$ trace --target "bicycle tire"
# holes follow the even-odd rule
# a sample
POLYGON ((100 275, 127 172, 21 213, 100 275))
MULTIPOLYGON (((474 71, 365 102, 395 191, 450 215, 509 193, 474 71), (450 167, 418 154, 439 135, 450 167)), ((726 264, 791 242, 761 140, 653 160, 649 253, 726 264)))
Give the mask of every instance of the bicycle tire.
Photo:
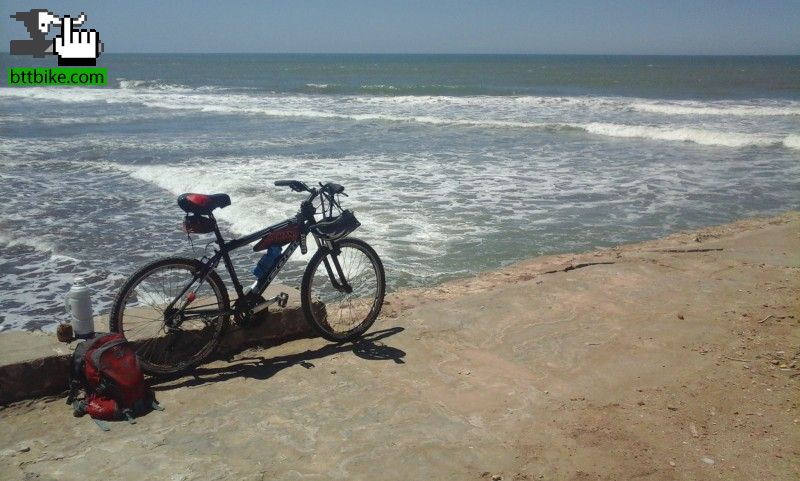
MULTIPOLYGON (((190 327, 200 327, 191 331, 183 328, 167 330, 164 311, 159 314, 158 294, 145 289, 142 284, 156 274, 173 270, 179 273, 185 270, 185 276, 177 284, 168 283, 179 291, 188 284, 203 265, 199 260, 189 258, 174 257, 156 260, 144 266, 130 276, 117 295, 111 309, 109 327, 111 331, 121 333, 134 344, 143 372, 153 375, 169 375, 182 373, 199 364, 214 351, 229 321, 230 303, 226 287, 217 273, 212 270, 202 285, 191 292, 196 292, 208 285, 198 298, 205 303, 198 306, 193 303, 186 311, 211 306, 210 311, 217 309, 221 312, 218 316, 208 315, 197 317, 204 324, 200 326, 194 319, 190 327), (149 326, 149 331, 134 330, 135 323, 149 326), (151 303, 145 306, 135 304, 141 299, 151 303), (128 320, 126 325, 126 312, 128 320)), ((178 294, 164 292, 163 305, 170 303, 178 294)), ((165 286, 163 279, 160 286, 165 286)))
MULTIPOLYGON (((317 271, 324 264, 323 259, 333 252, 327 249, 317 250, 305 270, 301 286, 301 304, 307 322, 324 338, 333 342, 347 342, 359 337, 370 328, 377 318, 383 305, 385 293, 385 272, 379 256, 371 246, 362 240, 353 238, 346 238, 333 243, 334 251, 338 251, 343 272, 354 266, 348 262, 347 256, 341 253, 348 252, 359 252, 368 260, 371 271, 365 268, 363 280, 349 294, 334 287, 326 270, 317 271), (328 321, 330 312, 338 309, 340 321, 346 305, 354 319, 345 330, 340 331, 328 321), (367 309, 361 314, 352 315, 353 301, 367 309)), ((348 282, 360 276, 360 272, 344 272, 345 278, 352 277, 348 282)))

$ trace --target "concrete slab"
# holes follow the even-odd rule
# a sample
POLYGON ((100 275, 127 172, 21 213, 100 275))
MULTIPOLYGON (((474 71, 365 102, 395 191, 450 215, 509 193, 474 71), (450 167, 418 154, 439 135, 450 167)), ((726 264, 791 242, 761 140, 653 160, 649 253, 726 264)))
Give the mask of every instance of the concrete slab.
POLYGON ((90 420, 73 418, 62 400, 26 402, 0 409, 0 479, 29 480, 343 480, 501 480, 796 481, 800 478, 800 350, 800 273, 794 264, 800 249, 800 212, 772 220, 754 220, 677 235, 669 239, 581 254, 568 254, 526 261, 503 269, 433 287, 390 294, 377 324, 356 343, 332 344, 320 339, 300 339, 267 349, 255 349, 201 366, 189 375, 153 386, 165 411, 147 414, 135 424, 111 423, 111 432, 101 432, 90 420))

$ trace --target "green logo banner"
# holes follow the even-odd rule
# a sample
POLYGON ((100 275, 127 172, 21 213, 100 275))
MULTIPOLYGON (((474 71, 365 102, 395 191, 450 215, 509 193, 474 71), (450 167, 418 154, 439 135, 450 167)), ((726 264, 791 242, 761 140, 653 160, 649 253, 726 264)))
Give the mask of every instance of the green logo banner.
POLYGON ((93 67, 91 68, 8 68, 8 86, 72 86, 107 85, 107 68, 101 68, 93 67))

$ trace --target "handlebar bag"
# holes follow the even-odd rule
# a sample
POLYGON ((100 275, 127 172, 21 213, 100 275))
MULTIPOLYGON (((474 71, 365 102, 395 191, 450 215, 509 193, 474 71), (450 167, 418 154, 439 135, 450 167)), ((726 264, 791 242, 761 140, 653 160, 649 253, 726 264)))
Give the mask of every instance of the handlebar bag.
POLYGON ((327 240, 337 240, 345 237, 358 228, 361 224, 356 218, 353 212, 348 209, 343 211, 339 216, 332 217, 318 222, 309 229, 321 238, 327 240))

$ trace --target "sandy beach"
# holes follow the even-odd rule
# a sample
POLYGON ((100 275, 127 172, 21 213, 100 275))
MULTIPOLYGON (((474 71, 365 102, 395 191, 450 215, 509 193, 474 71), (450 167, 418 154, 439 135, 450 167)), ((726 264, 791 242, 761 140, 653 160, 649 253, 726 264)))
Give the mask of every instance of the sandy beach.
POLYGON ((791 212, 778 217, 747 220, 600 251, 542 257, 433 288, 399 292, 389 296, 381 317, 366 338, 355 345, 332 345, 321 339, 301 339, 266 349, 249 350, 228 361, 216 361, 183 378, 154 386, 165 411, 150 413, 135 425, 113 423, 111 432, 103 433, 87 418, 75 419, 61 398, 21 402, 0 410, 0 478, 12 480, 145 479, 178 481, 219 479, 548 480, 800 480, 800 212, 791 212))

